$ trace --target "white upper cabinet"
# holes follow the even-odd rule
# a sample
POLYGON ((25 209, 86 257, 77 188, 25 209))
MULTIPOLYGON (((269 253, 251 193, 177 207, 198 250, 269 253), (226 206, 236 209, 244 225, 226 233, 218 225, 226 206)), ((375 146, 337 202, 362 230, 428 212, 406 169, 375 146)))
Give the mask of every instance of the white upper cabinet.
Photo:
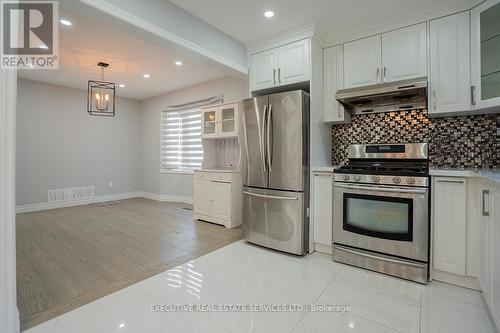
POLYGON ((419 24, 382 34, 382 82, 389 82, 402 80, 427 76, 427 27, 426 23, 419 24))
POLYGON ((396 81, 427 76, 427 27, 426 23, 421 23, 416 25, 404 28, 367 38, 362 39, 344 44, 344 87, 347 88, 370 85, 379 83, 396 81))
POLYGON ((348 112, 346 112, 343 106, 336 100, 335 96, 337 91, 343 88, 344 84, 343 79, 343 45, 339 45, 334 47, 328 48, 323 51, 324 81, 324 122, 342 123, 349 122, 351 118, 348 112))
POLYGON ((429 98, 429 115, 435 115, 466 111, 471 110, 470 77, 470 33, 469 12, 464 12, 430 21, 430 49, 429 98))
POLYGON ((250 74, 251 80, 252 90, 258 90, 263 89, 270 88, 275 86, 277 82, 276 78, 276 74, 278 61, 278 49, 273 49, 271 50, 265 51, 251 56, 251 65, 250 74))
POLYGON ((251 55, 250 66, 250 77, 251 91, 266 89, 279 86, 308 81, 310 80, 310 39, 304 39, 287 44, 276 48, 251 55))
POLYGON ((305 39, 292 43, 288 44, 279 48, 278 53, 279 60, 278 63, 278 74, 277 72, 278 85, 284 85, 301 82, 308 81, 310 76, 309 74, 310 70, 310 59, 309 55, 310 53, 309 40, 305 39))
POLYGON ((344 87, 347 88, 370 85, 380 83, 381 65, 381 35, 370 37, 344 44, 344 87))
POLYGON ((500 0, 489 0, 471 10, 471 57, 472 105, 473 108, 482 109, 500 106, 500 0))

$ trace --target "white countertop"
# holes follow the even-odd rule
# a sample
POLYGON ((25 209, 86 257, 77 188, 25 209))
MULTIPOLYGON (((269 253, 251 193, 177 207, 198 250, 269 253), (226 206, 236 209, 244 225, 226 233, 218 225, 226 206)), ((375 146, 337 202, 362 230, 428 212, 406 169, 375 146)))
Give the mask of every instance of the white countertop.
POLYGON ((339 167, 336 165, 332 165, 334 166, 321 166, 311 167, 311 170, 314 172, 333 172, 335 168, 339 167))
POLYGON ((500 184, 500 169, 484 169, 478 168, 480 169, 472 168, 430 168, 429 173, 432 176, 455 177, 468 177, 483 178, 494 181, 500 184))
POLYGON ((211 169, 205 169, 195 170, 196 173, 196 171, 203 172, 210 172, 227 173, 240 173, 240 171, 239 170, 229 169, 223 169, 213 168, 211 169))

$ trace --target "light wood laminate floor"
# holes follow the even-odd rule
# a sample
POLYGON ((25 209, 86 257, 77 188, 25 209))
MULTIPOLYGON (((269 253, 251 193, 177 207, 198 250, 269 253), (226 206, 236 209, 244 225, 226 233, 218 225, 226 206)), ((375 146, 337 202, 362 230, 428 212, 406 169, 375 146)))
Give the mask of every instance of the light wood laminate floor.
POLYGON ((121 204, 101 207, 95 207, 88 205, 21 214, 17 214, 17 297, 21 320, 22 331, 125 287, 238 240, 242 236, 239 228, 230 230, 218 225, 192 220, 192 212, 189 205, 160 202, 141 198, 126 200, 121 204))

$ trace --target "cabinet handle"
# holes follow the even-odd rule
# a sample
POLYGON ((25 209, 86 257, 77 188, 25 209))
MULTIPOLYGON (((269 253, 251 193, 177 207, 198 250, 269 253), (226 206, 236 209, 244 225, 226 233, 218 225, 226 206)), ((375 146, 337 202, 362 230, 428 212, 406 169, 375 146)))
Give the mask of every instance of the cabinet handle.
POLYGON ((483 216, 487 217, 490 216, 489 207, 489 190, 487 189, 483 189, 482 192, 482 216, 483 216))
POLYGON ((386 75, 386 68, 384 65, 383 70, 383 79, 385 83, 386 75))
POLYGON ((460 184, 464 184, 464 181, 462 180, 437 180, 438 183, 451 183, 460 184))
POLYGON ((219 181, 213 180, 209 182, 216 183, 227 184, 231 184, 231 182, 225 181, 219 181))
POLYGON ((434 89, 432 93, 433 97, 433 109, 436 110, 437 106, 436 96, 436 92, 434 89))
POLYGON ((278 68, 278 84, 281 85, 281 70, 282 69, 278 68))
POLYGON ((273 80, 275 87, 276 85, 276 69, 273 69, 273 80))
POLYGON ((475 86, 471 86, 471 105, 475 106, 476 105, 475 96, 475 91, 476 87, 475 86))
POLYGON ((379 82, 379 78, 380 68, 377 68, 376 73, 376 82, 378 83, 379 82))
POLYGON ((332 174, 328 173, 314 173, 314 176, 325 177, 332 177, 332 174))

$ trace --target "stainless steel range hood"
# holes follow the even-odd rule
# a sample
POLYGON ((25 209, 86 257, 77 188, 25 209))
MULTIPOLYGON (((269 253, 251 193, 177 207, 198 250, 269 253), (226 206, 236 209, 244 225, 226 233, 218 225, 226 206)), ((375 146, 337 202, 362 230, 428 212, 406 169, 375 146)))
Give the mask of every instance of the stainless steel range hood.
POLYGON ((418 109, 423 109, 427 108, 427 77, 422 78, 393 82, 374 85, 362 87, 339 90, 336 95, 336 99, 345 106, 348 111, 352 114, 360 114, 418 109))

